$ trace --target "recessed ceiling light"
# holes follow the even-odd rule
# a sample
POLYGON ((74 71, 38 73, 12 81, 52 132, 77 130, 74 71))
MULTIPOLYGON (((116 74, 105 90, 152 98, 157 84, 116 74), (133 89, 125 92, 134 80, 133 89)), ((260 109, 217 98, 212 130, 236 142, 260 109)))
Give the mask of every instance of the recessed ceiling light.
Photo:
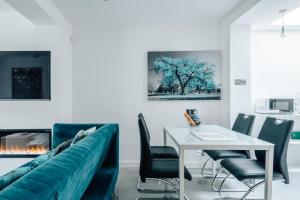
MULTIPOLYGON (((287 14, 285 14, 284 19, 284 24, 287 25, 300 25, 300 7, 296 8, 296 9, 292 11, 287 14)), ((279 19, 272 23, 271 25, 282 25, 282 18, 279 18, 279 19)))

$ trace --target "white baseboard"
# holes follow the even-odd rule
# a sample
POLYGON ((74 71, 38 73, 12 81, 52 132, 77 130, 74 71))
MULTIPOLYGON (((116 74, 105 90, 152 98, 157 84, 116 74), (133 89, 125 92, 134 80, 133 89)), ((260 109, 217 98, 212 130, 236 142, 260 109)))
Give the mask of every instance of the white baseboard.
POLYGON ((140 163, 139 161, 120 161, 120 168, 138 168, 140 163))
POLYGON ((292 176, 296 176, 294 175, 299 176, 300 174, 300 168, 291 168, 290 170, 289 168, 289 174, 292 176))

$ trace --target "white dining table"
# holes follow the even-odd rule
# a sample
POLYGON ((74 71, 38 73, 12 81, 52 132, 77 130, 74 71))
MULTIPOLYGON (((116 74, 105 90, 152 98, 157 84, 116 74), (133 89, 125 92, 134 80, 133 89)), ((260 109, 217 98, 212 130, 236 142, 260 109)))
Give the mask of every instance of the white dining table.
POLYGON ((214 125, 201 125, 197 127, 177 126, 164 126, 163 132, 164 136, 164 145, 167 145, 167 136, 169 136, 174 142, 177 145, 179 153, 179 200, 189 199, 188 198, 185 193, 184 176, 184 154, 186 150, 264 150, 266 155, 265 163, 266 169, 265 177, 264 200, 272 200, 272 190, 273 168, 274 144, 252 137, 248 136, 220 126, 214 125), (230 138, 230 140, 203 140, 192 133, 207 134, 211 133, 221 135, 227 138, 230 138))

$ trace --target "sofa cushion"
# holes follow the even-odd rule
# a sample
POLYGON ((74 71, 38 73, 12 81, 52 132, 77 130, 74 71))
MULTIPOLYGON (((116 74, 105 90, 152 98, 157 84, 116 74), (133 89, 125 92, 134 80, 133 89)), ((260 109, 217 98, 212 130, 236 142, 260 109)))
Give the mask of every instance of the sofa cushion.
POLYGON ((53 154, 52 152, 52 156, 54 156, 66 149, 70 146, 73 140, 74 139, 70 139, 66 141, 57 146, 56 148, 52 150, 53 154))
POLYGON ((75 136, 71 143, 71 147, 73 145, 85 137, 92 134, 96 131, 96 127, 91 127, 93 128, 90 128, 86 130, 80 130, 75 136))

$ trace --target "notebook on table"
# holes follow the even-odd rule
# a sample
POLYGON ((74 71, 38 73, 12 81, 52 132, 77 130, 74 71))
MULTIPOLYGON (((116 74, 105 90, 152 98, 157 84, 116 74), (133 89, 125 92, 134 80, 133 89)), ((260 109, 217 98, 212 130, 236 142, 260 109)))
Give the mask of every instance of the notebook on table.
POLYGON ((229 136, 226 136, 222 134, 215 132, 203 132, 195 131, 191 131, 192 134, 198 138, 204 141, 231 141, 235 140, 235 139, 229 136))

